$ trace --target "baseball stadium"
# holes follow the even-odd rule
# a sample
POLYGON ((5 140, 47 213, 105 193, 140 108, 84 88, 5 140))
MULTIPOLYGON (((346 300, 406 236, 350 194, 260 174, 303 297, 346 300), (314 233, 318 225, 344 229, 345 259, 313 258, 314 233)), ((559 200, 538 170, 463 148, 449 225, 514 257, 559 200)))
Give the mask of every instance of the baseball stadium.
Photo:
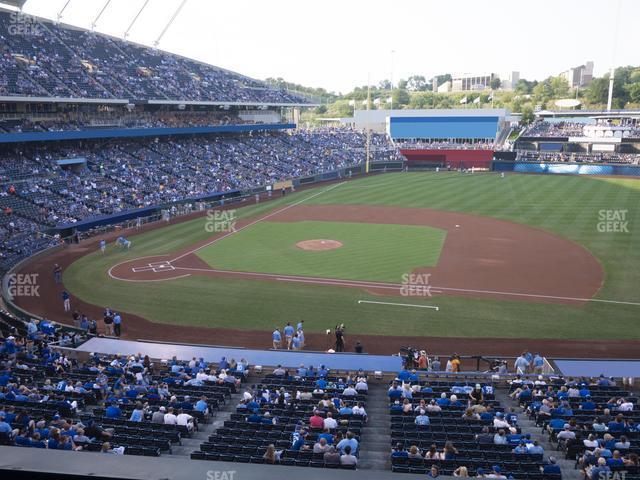
MULTIPOLYGON (((504 480, 640 480, 640 417, 635 383, 640 367, 640 67, 619 67, 596 78, 592 61, 541 81, 520 80, 519 73, 435 75, 429 82, 417 75, 339 94, 272 79, 260 80, 202 61, 186 40, 178 54, 163 49, 163 42, 189 35, 180 19, 213 14, 216 10, 184 0, 167 2, 166 10, 148 1, 122 2, 0 1, 0 390, 0 472, 10 479, 277 479, 301 473, 313 479, 474 477, 504 480), (160 12, 168 18, 153 47, 128 37, 138 29, 158 29, 160 12), (108 23, 126 31, 123 36, 99 29, 108 23)), ((622 0, 610 8, 620 24, 640 10, 622 0)))

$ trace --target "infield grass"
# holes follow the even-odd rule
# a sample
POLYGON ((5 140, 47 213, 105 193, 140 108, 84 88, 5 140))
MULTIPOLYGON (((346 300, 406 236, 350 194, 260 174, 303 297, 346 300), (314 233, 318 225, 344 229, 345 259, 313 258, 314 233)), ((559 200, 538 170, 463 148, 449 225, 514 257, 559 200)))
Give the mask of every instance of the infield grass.
POLYGON ((407 274, 419 267, 436 265, 446 234, 444 230, 421 226, 315 221, 289 222, 264 221, 242 230, 198 251, 197 255, 216 269, 354 280, 382 281, 400 283, 403 274, 407 274), (343 247, 322 251, 307 251, 296 247, 297 242, 314 239, 328 239, 340 241, 343 247))

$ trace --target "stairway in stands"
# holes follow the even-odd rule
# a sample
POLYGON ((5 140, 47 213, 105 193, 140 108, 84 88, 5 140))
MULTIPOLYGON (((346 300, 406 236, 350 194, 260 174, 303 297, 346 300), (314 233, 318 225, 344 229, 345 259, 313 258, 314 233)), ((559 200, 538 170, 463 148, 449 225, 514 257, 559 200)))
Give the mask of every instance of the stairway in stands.
POLYGON ((384 382, 378 383, 371 382, 369 388, 367 396, 366 409, 368 416, 368 422, 363 428, 361 434, 360 451, 359 456, 358 469, 363 470, 390 470, 391 434, 389 408, 387 393, 387 387, 384 382))
MULTIPOLYGON (((235 393, 231 397, 226 399, 226 403, 219 406, 219 410, 211 417, 208 423, 199 425, 199 430, 191 435, 191 437, 183 437, 180 445, 173 445, 171 455, 162 454, 163 457, 174 458, 185 458, 189 459, 192 452, 199 450, 201 444, 207 441, 210 435, 214 434, 217 429, 222 427, 225 421, 229 419, 231 414, 236 412, 236 406, 239 402, 241 395, 240 393, 235 393)), ((242 387, 240 387, 240 392, 242 391, 242 387)))
POLYGON ((528 414, 519 406, 517 401, 512 400, 508 395, 507 390, 500 388, 495 391, 495 398, 500 401, 502 405, 511 407, 518 417, 518 423, 523 433, 529 433, 532 440, 537 440, 544 449, 544 458, 546 462, 549 456, 554 456, 562 471, 562 480, 578 480, 583 478, 582 474, 574 468, 575 461, 570 459, 565 459, 565 453, 557 450, 557 444, 552 444, 549 440, 548 434, 542 432, 542 428, 536 425, 534 420, 530 419, 528 414))

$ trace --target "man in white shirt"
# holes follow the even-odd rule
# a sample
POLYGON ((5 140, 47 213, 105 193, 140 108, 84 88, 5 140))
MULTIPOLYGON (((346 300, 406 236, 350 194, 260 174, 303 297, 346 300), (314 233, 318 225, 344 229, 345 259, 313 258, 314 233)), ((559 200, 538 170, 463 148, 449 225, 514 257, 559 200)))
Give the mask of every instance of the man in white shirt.
POLYGON ((332 430, 336 428, 337 428, 337 421, 332 417, 332 413, 331 412, 327 412, 326 417, 323 422, 324 429, 328 429, 332 430))
POLYGON ((510 424, 503 418, 503 416, 502 412, 497 412, 495 417, 494 418, 493 422, 493 426, 498 429, 503 428, 509 429, 510 428, 510 424))
POLYGON ((164 424, 175 425, 177 425, 177 418, 172 407, 170 407, 167 412, 164 416, 164 424))
POLYGON ((368 391, 368 385, 365 379, 361 377, 358 380, 355 387, 356 391, 360 392, 364 392, 368 391))
POLYGON ((620 411, 632 411, 634 406, 632 402, 630 402, 623 398, 621 398, 619 402, 620 402, 618 407, 617 410, 620 411))
POLYGON ((195 428, 194 421, 194 417, 180 410, 177 416, 176 417, 176 424, 179 425, 185 426, 188 428, 189 432, 193 432, 194 428, 195 428))

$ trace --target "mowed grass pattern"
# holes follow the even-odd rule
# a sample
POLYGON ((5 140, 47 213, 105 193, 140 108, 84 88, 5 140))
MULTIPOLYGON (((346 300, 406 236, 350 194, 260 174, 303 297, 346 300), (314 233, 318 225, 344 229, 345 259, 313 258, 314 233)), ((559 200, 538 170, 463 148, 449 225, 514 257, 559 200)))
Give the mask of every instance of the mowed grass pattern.
MULTIPOLYGON (((167 253, 209 237, 203 218, 132 237, 134 247, 128 253, 109 248, 105 256, 95 253, 78 260, 64 272, 65 285, 75 294, 87 301, 138 314, 162 323, 252 329, 269 331, 285 322, 304 319, 307 331, 322 331, 330 324, 345 322, 354 336, 360 333, 390 335, 498 337, 516 338, 640 339, 640 306, 591 302, 583 308, 514 301, 484 300, 450 297, 412 298, 411 303, 437 304, 441 311, 358 304, 360 299, 381 300, 357 289, 260 281, 192 277, 170 282, 134 284, 113 280, 106 275, 109 267, 128 258, 167 253)), ((605 270, 605 283, 597 297, 602 299, 640 302, 640 250, 637 246, 640 239, 640 181, 634 179, 509 174, 503 179, 493 174, 462 174, 441 172, 384 174, 348 182, 310 199, 316 192, 328 190, 326 186, 293 194, 282 199, 237 210, 238 217, 256 217, 306 198, 306 203, 325 204, 357 204, 423 207, 485 215, 545 229, 580 243, 598 257, 605 270), (600 233, 597 228, 600 210, 627 210, 629 233, 600 233)), ((269 334, 265 332, 265 346, 269 343, 269 334)))
POLYGON ((264 221, 229 236, 197 252, 198 256, 217 269, 340 279, 378 281, 400 283, 403 274, 407 274, 419 267, 436 265, 446 234, 445 230, 420 226, 356 223, 315 221, 287 222, 264 221), (343 247, 324 251, 306 251, 296 247, 297 242, 314 239, 328 239, 340 241, 343 247))

